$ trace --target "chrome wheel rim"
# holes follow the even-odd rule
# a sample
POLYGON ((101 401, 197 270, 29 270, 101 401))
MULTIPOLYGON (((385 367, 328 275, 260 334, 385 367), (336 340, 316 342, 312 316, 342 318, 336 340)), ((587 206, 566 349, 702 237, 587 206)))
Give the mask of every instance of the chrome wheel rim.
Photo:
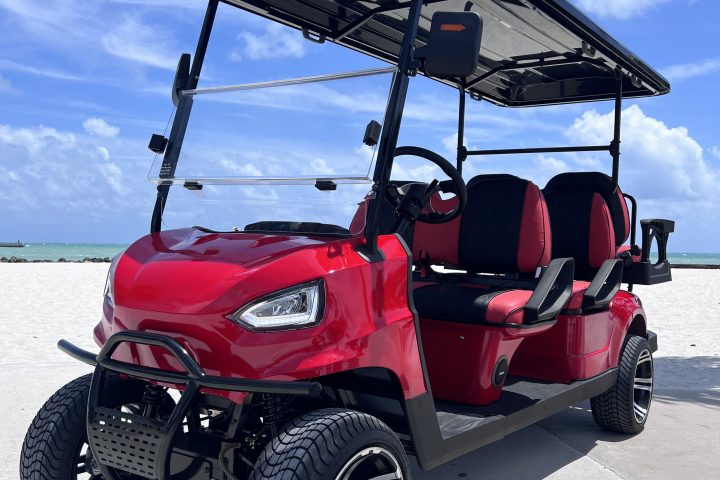
POLYGON ((384 448, 380 447, 368 447, 355 454, 344 466, 336 478, 336 480, 400 480, 404 479, 401 467, 394 455, 384 448))
POLYGON ((635 371, 633 387, 633 411, 635 419, 639 424, 645 423, 652 399, 653 389, 653 361, 651 353, 648 349, 644 349, 639 356, 635 371))
POLYGON ((102 478, 94 463, 87 440, 83 440, 75 456, 76 457, 74 472, 74 478, 78 480, 101 480, 102 478))

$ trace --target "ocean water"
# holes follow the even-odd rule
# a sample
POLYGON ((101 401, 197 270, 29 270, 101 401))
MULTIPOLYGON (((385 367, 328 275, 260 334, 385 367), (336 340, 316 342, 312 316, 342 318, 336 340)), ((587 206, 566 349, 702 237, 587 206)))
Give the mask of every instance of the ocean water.
MULTIPOLYGON (((9 258, 13 256, 30 260, 51 260, 55 261, 61 258, 68 260, 81 260, 87 257, 92 258, 111 258, 125 249, 128 245, 108 244, 81 244, 49 243, 39 243, 35 244, 29 244, 25 247, 17 248, 0 247, 0 256, 9 258)), ((668 257, 671 263, 678 264, 703 264, 720 265, 720 253, 669 253, 668 257)))
POLYGON ((24 247, 0 247, 0 257, 5 257, 9 258, 13 256, 30 260, 50 260, 55 261, 61 258, 70 261, 77 261, 86 258, 111 258, 124 250, 128 245, 104 244, 85 244, 63 243, 38 243, 36 244, 28 244, 24 247))
POLYGON ((668 253, 668 259, 671 264, 690 264, 695 265, 699 264, 716 265, 720 265, 720 253, 668 253))

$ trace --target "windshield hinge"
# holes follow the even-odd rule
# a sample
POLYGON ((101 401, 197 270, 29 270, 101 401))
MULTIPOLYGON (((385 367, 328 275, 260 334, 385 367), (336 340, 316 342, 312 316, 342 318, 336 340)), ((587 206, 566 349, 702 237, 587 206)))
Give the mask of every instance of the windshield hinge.
POLYGON ((153 153, 160 154, 164 153, 168 143, 168 139, 164 136, 159 134, 152 134, 148 147, 153 153))
POLYGON ((317 180, 314 187, 321 191, 333 191, 337 190, 337 185, 334 181, 328 180, 317 180))

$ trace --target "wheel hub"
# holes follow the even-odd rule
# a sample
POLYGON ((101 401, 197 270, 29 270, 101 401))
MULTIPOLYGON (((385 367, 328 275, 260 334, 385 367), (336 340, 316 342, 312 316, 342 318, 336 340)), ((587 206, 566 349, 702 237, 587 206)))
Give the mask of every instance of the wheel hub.
POLYGON ((402 470, 396 458, 387 450, 381 447, 370 447, 360 451, 351 458, 345 465, 335 480, 403 480, 402 470))
POLYGON ((652 398, 653 388, 653 366, 652 355, 648 349, 644 349, 638 358, 633 385, 633 411, 636 421, 641 424, 646 420, 652 398))

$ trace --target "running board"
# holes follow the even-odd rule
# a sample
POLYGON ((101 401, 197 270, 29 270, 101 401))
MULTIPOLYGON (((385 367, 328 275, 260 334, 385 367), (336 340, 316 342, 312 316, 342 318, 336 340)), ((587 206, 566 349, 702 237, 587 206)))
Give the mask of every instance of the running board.
POLYGON ((557 413, 573 405, 603 393, 616 383, 618 369, 612 369, 592 379, 566 384, 553 383, 535 380, 509 377, 504 387, 501 398, 495 404, 480 407, 439 401, 435 402, 430 392, 406 401, 405 405, 416 456, 421 467, 426 470, 436 467, 481 447, 499 440, 512 433, 557 413))

